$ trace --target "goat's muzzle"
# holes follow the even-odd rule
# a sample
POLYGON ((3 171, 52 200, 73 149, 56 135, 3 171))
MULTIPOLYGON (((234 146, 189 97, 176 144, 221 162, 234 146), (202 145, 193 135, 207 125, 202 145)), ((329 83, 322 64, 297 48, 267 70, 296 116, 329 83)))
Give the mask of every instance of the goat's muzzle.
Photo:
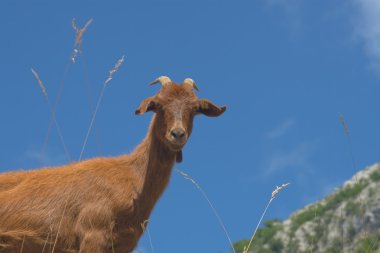
POLYGON ((170 143, 170 144, 174 150, 178 150, 182 149, 183 145, 186 143, 187 139, 187 135, 185 129, 184 129, 180 127, 175 127, 170 130, 167 135, 167 138, 170 143))

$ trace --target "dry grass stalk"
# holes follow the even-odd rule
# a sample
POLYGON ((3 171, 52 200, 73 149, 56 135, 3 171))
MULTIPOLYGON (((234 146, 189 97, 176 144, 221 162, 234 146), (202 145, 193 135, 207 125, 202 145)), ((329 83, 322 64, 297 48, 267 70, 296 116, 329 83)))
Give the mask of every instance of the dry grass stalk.
POLYGON ((151 234, 150 233, 149 228, 146 228, 148 236, 150 246, 151 250, 152 253, 155 253, 152 242, 151 234))
POLYGON ((79 161, 81 161, 87 142, 93 126, 94 125, 97 113, 102 100, 103 94, 104 96, 105 89, 107 85, 112 79, 113 75, 117 72, 123 62, 124 62, 125 56, 123 55, 116 63, 114 67, 109 71, 109 76, 106 81, 105 81, 98 99, 90 124, 83 143, 79 158, 79 161))
POLYGON ((54 116, 60 100, 65 84, 65 80, 69 71, 71 65, 69 61, 66 65, 64 72, 63 77, 61 80, 59 87, 59 90, 54 105, 51 109, 51 115, 49 123, 48 128, 45 135, 43 144, 41 149, 41 153, 42 157, 45 157, 45 154, 47 147, 51 131, 52 128, 54 124, 54 116))
POLYGON ((231 249, 233 252, 234 253, 236 253, 232 242, 228 232, 220 216, 216 210, 214 206, 210 200, 205 192, 195 180, 186 173, 182 171, 177 168, 175 168, 176 172, 177 172, 186 179, 190 181, 192 184, 196 186, 196 187, 201 193, 208 203, 217 219, 225 234, 227 238, 230 245, 231 249))
POLYGON ((272 198, 274 199, 277 195, 283 188, 288 186, 290 183, 285 183, 287 184, 283 184, 279 187, 280 186, 276 186, 276 188, 272 193, 272 198))
MULTIPOLYGON (((340 120, 343 127, 345 133, 347 137, 349 149, 350 150, 350 154, 352 162, 353 167, 357 172, 356 163, 354 157, 352 145, 350 136, 348 127, 342 114, 343 113, 339 113, 340 120)), ((356 177, 355 175, 355 179, 356 181, 356 177)))
MULTIPOLYGON (((345 135, 346 133, 349 148, 352 165, 355 171, 359 171, 357 170, 356 161, 354 155, 352 144, 350 136, 348 127, 346 123, 342 113, 339 113, 340 120, 344 130, 345 135)), ((363 198, 361 194, 359 196, 360 205, 363 206, 363 198)), ((355 182, 355 184, 358 184, 359 182, 356 174, 354 178, 355 182)), ((364 225, 365 220, 364 213, 361 220, 364 225)), ((366 229, 364 232, 364 235, 368 234, 367 233, 366 229)))
POLYGON ((111 243, 112 253, 115 253, 114 246, 113 235, 113 231, 111 227, 110 231, 111 235, 111 243))
POLYGON ((45 86, 44 86, 42 81, 36 71, 32 68, 30 69, 37 80, 40 87, 45 97, 52 116, 53 122, 55 123, 57 130, 59 136, 62 144, 64 148, 65 153, 69 161, 71 161, 71 157, 69 153, 66 145, 64 140, 62 132, 57 121, 54 109, 53 109, 47 92, 45 86))
POLYGON ((83 28, 79 28, 77 27, 75 18, 73 18, 72 21, 72 26, 76 33, 75 39, 74 48, 71 58, 72 62, 75 63, 78 53, 81 53, 82 49, 82 40, 84 32, 87 30, 88 26, 92 23, 93 19, 92 17, 90 20, 89 19, 83 28))
POLYGON ((48 97, 48 95, 45 87, 42 81, 36 71, 32 68, 31 69, 31 70, 33 74, 37 80, 40 87, 45 97, 48 97))
POLYGON ((79 52, 79 51, 76 47, 75 49, 74 47, 73 52, 71 56, 71 60, 74 64, 76 61, 77 56, 79 52))
POLYGON ((75 46, 78 46, 80 50, 81 49, 82 43, 82 39, 83 33, 87 30, 88 26, 92 23, 93 19, 92 17, 90 20, 88 20, 84 27, 80 29, 78 27, 77 29, 75 18, 73 18, 72 22, 72 26, 73 28, 76 32, 75 46))
POLYGON ((146 220, 144 221, 140 224, 143 231, 145 232, 146 229, 148 224, 149 220, 146 220))
MULTIPOLYGON (((48 233, 46 238, 45 241, 44 246, 43 244, 42 252, 40 253, 44 253, 44 251, 48 243, 50 235, 52 234, 52 231, 49 231, 49 233, 48 233)), ((49 229, 51 230, 51 228, 49 229)))
MULTIPOLYGON (((33 73, 37 80, 48 103, 49 108, 51 112, 52 118, 55 124, 64 149, 69 161, 71 161, 71 157, 69 153, 66 145, 60 128, 58 123, 56 119, 55 113, 51 105, 50 100, 46 91, 46 89, 36 71, 35 72, 33 68, 31 68, 32 73, 33 73)), ((54 253, 55 248, 58 238, 60 228, 63 217, 63 214, 60 222, 58 230, 55 240, 55 241, 53 245, 52 253, 54 253)), ((66 205, 65 204, 65 209, 63 213, 65 213, 66 209, 66 205)), ((43 248, 44 251, 46 245, 46 243, 43 248)), ((67 205, 67 201, 66 199, 66 203, 67 205)), ((49 235, 47 238, 48 239, 49 235)))
POLYGON ((59 222, 57 233, 54 241, 53 247, 51 253, 54 253, 55 248, 57 244, 60 231, 62 223, 65 213, 67 209, 68 199, 68 198, 67 196, 65 203, 64 210, 63 210, 61 218, 59 222))
POLYGON ((154 253, 154 251, 151 237, 150 232, 147 226, 148 226, 149 219, 148 219, 144 221, 140 224, 143 231, 143 232, 147 231, 148 237, 149 242, 152 253, 154 253))
POLYGON ((192 182, 192 184, 193 184, 198 188, 196 189, 201 189, 201 188, 193 178, 192 178, 186 173, 176 168, 175 170, 186 179, 192 182))
POLYGON ((346 123, 345 124, 345 120, 342 114, 343 113, 339 113, 340 120, 343 127, 344 131, 347 135, 349 134, 349 130, 346 123))
POLYGON ((24 252, 23 251, 24 244, 25 240, 25 236, 24 234, 23 238, 20 250, 20 253, 24 252))
POLYGON ((119 69, 121 65, 124 61, 125 60, 125 56, 123 55, 116 63, 114 67, 109 71, 109 75, 105 82, 103 83, 106 85, 112 80, 113 76, 119 69))
POLYGON ((269 200, 267 205, 264 211, 261 216, 259 221, 255 229, 247 246, 244 248, 243 253, 248 253, 249 250, 253 240, 260 225, 271 203, 276 197, 281 190, 289 185, 291 183, 285 183, 287 184, 283 184, 279 187, 280 186, 276 186, 276 189, 272 192, 270 200, 269 200))

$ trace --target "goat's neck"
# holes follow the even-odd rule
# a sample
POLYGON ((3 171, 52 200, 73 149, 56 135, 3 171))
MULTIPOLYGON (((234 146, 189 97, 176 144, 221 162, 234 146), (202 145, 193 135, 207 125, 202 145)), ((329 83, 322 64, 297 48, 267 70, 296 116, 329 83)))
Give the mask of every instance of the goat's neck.
POLYGON ((141 182, 139 192, 139 201, 141 210, 139 210, 149 216, 149 215, 154 205, 165 189, 169 181, 172 169, 175 163, 176 153, 168 148, 157 136, 155 129, 157 127, 155 115, 152 120, 148 134, 144 140, 136 149, 132 155, 135 156, 135 161, 138 166, 135 167, 141 178, 141 182))

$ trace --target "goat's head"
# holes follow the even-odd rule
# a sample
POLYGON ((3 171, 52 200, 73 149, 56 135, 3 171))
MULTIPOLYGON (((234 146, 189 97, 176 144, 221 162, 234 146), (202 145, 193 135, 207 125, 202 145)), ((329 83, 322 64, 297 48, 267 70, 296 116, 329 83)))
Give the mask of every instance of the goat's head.
POLYGON ((156 127, 154 130, 157 137, 173 151, 180 152, 183 147, 186 143, 192 131, 193 121, 194 116, 198 114, 203 114, 210 117, 216 117, 224 113, 226 106, 218 107, 206 99, 198 99, 193 89, 198 90, 198 88, 193 80, 189 78, 185 79, 182 84, 173 83, 168 77, 162 76, 150 84, 160 83, 162 86, 161 90, 155 95, 144 100, 142 102, 134 114, 142 114, 148 111, 152 111, 156 113, 156 127))

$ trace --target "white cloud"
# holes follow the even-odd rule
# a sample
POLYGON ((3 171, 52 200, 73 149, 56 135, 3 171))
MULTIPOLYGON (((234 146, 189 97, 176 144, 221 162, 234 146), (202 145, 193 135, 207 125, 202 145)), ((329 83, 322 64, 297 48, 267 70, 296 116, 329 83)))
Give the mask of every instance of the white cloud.
POLYGON ((355 35, 359 37, 362 41, 364 45, 366 52, 371 60, 371 66, 377 70, 380 70, 380 0, 353 0, 358 10, 358 15, 355 21, 355 35))
MULTIPOLYGON (((277 152, 270 157, 262 166, 263 176, 267 177, 272 175, 276 173, 282 172, 287 170, 292 171, 301 171, 306 172, 310 169, 311 165, 310 161, 313 151, 313 145, 309 144, 301 144, 292 150, 288 151, 277 152)), ((298 173, 298 177, 303 177, 303 173, 298 173)))
POLYGON ((286 134, 291 128, 295 123, 295 121, 291 119, 289 119, 283 122, 278 126, 268 133, 267 136, 270 139, 274 139, 282 136, 286 134))

